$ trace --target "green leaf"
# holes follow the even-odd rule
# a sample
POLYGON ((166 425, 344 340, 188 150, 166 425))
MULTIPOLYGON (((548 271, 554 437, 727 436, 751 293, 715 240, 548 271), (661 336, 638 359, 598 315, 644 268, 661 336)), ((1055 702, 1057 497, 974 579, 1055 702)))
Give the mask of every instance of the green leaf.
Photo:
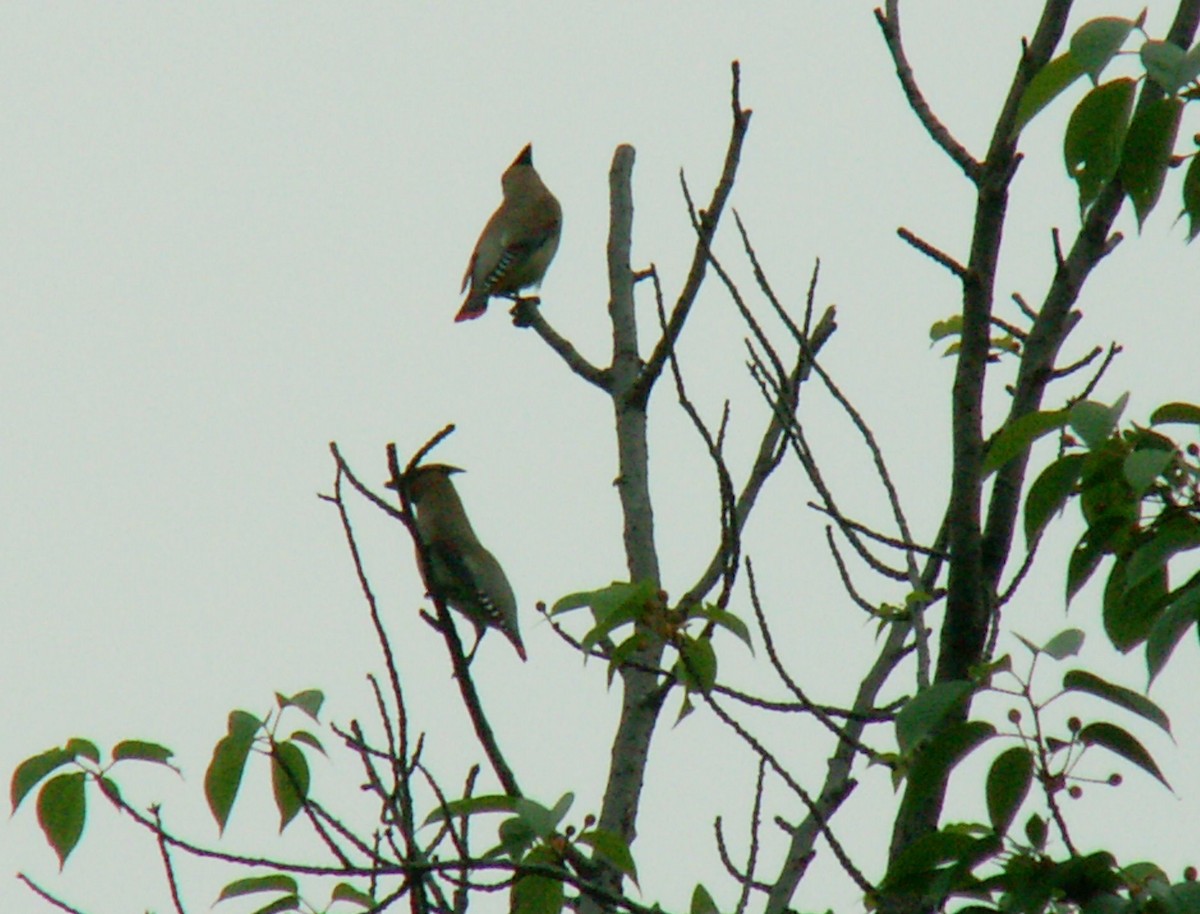
POLYGON ((995 436, 988 447, 984 460, 983 469, 986 474, 990 474, 1018 456, 1026 452, 1036 440, 1063 427, 1066 423, 1067 416, 1065 410, 1055 410, 1030 413, 1004 426, 995 436))
POLYGON ((1042 646, 1041 651, 1057 660, 1062 660, 1067 657, 1076 655, 1084 644, 1085 634, 1082 630, 1075 628, 1069 628, 1057 634, 1042 646))
POLYGON ((430 812, 422 824, 422 827, 446 819, 482 813, 501 812, 512 813, 516 811, 518 798, 506 795, 482 795, 452 801, 430 812))
POLYGON ((680 656, 673 669, 674 675, 689 689, 707 695, 715 685, 717 670, 717 658, 710 640, 706 638, 693 638, 685 634, 679 646, 680 656))
POLYGON ((276 692, 277 701, 281 709, 290 706, 296 707, 308 714, 314 721, 318 720, 318 715, 324 700, 323 692, 316 689, 309 689, 297 693, 290 697, 286 697, 276 692))
POLYGON ((1089 527, 1092 539, 1105 545, 1105 551, 1111 553, 1122 551, 1135 531, 1141 514, 1140 500, 1136 498, 1124 474, 1124 457, 1128 450, 1126 444, 1114 437, 1099 449, 1088 454, 1080 484, 1080 508, 1089 527), (1105 529, 1105 524, 1111 520, 1119 526, 1114 530, 1105 529))
POLYGON ((1086 454, 1070 454, 1059 458, 1044 469, 1030 487, 1026 499, 1024 520, 1027 548, 1031 549, 1052 517, 1063 508, 1073 491, 1081 475, 1086 454))
POLYGON ((697 884, 693 892, 690 908, 690 914, 719 914, 719 911, 713 899, 705 887, 701 884, 697 884))
POLYGON ((1024 829, 1027 838, 1032 846, 1037 849, 1042 849, 1045 845, 1047 834, 1047 829, 1045 821, 1038 814, 1032 814, 1027 821, 1024 829))
POLYGON ((272 783, 275 802, 280 815, 280 832, 298 814, 307 798, 310 784, 310 774, 308 765, 301 749, 293 743, 285 741, 274 744, 271 760, 272 783))
POLYGON ((963 319, 961 314, 955 314, 948 318, 934 322, 930 327, 929 334, 931 342, 931 346, 941 340, 951 336, 961 336, 963 319))
POLYGON ((61 748, 56 747, 26 759, 14 771, 10 787, 10 797, 14 814, 23 799, 34 786, 54 770, 75 760, 73 754, 61 748))
POLYGON ((1086 71, 1069 51, 1052 60, 1037 73, 1025 88, 1019 103, 1012 133, 1013 138, 1044 108, 1082 75, 1086 71))
POLYGON ((1096 82, 1102 71, 1120 49, 1136 25, 1134 20, 1115 17, 1104 17, 1091 20, 1079 28, 1070 40, 1070 54, 1074 61, 1096 82))
POLYGON ((1002 835, 1007 832, 1016 814, 1027 795, 1032 782, 1034 760, 1030 751, 1023 746, 1015 746, 998 755, 989 770, 986 785, 986 795, 989 818, 997 834, 1002 835))
POLYGON ((95 764, 99 764, 100 760, 100 752, 96 744, 89 740, 81 738, 72 738, 67 743, 65 749, 74 758, 82 756, 90 760, 95 764))
POLYGON ((1133 586, 1126 586, 1127 561, 1119 558, 1110 573, 1104 592, 1103 619, 1107 636, 1114 647, 1123 652, 1127 652, 1142 643, 1147 637, 1164 606, 1168 588, 1165 568, 1155 569, 1133 586))
POLYGON ((251 914, 282 914, 282 912, 295 911, 300 909, 300 901, 298 895, 286 895, 256 910, 251 914))
POLYGON ((253 734, 257 729, 257 725, 247 737, 243 731, 223 737, 216 745, 205 776, 205 793, 209 807, 219 826, 219 830, 223 832, 239 789, 247 759, 253 743, 253 734))
POLYGON ((550 616, 585 607, 591 607, 599 619, 630 602, 645 602, 657 594, 657 587, 652 581, 646 580, 637 583, 623 582, 613 582, 610 586, 590 591, 574 593, 561 598, 551 607, 550 616))
POLYGON ((498 831, 501 844, 499 850, 508 855, 514 862, 519 863, 537 839, 537 835, 526 821, 518 817, 512 817, 501 822, 498 831))
POLYGON ((111 751, 114 762, 126 759, 133 759, 147 761, 168 766, 178 771, 170 762, 170 758, 175 754, 169 749, 157 743, 138 740, 125 740, 116 744, 111 751))
POLYGON ((1160 197, 1172 156, 1184 102, 1176 98, 1162 98, 1142 107, 1134 116, 1125 139, 1118 176, 1126 193, 1133 203, 1140 228, 1160 197))
POLYGON ((273 874, 265 876, 245 878, 237 880, 226 885, 222 890, 217 900, 219 902, 230 898, 259 893, 280 891, 294 894, 299 890, 295 879, 285 874, 273 874))
POLYGON ((376 906, 377 902, 373 896, 359 890, 348 883, 343 882, 334 887, 331 897, 331 902, 344 901, 369 909, 376 906))
POLYGON ((578 835, 577 842, 592 848, 596 857, 605 861, 627 876, 637 885, 638 881, 636 866, 628 844, 618 835, 610 831, 599 829, 593 829, 582 832, 578 835))
MULTIPOLYGON (((1172 402, 1158 407, 1152 414, 1150 420, 1152 425, 1175 423, 1200 425, 1200 405, 1180 402, 1172 402)), ((1196 163, 1200 161, 1200 156, 1197 155, 1189 169, 1189 173, 1195 169, 1196 163)), ((1197 180, 1200 184, 1200 169, 1197 173, 1197 180)))
POLYGON ((731 613, 713 605, 706 605, 697 610, 698 615, 713 622, 717 625, 728 630, 742 640, 753 654, 753 645, 749 629, 743 620, 731 613))
POLYGON ((1200 573, 1197 573, 1189 582, 1174 592, 1172 601, 1152 626, 1146 642, 1146 658, 1149 676, 1151 683, 1162 670, 1178 642, 1190 627, 1200 619, 1200 573))
POLYGON ((1095 696, 1132 712, 1155 724, 1168 733, 1171 733, 1169 719, 1159 706, 1142 694, 1122 686, 1111 683, 1085 670, 1073 670, 1065 674, 1063 681, 1063 691, 1075 691, 1095 696))
POLYGON ((1068 174, 1078 185, 1081 212, 1085 212, 1096 199, 1100 191, 1116 175, 1135 94, 1135 80, 1128 78, 1120 78, 1095 87, 1084 97, 1069 119, 1064 141, 1064 160, 1068 174))
POLYGON ((1190 84, 1194 87, 1198 76, 1200 76, 1200 42, 1186 52, 1176 68, 1174 75, 1178 90, 1190 84))
POLYGON ((630 602, 618 606, 601 614, 597 612, 597 621, 593 628, 589 630, 581 641, 581 646, 583 650, 587 651, 610 636, 617 629, 623 626, 637 621, 644 614, 644 603, 630 602))
POLYGON ((681 702, 679 712, 674 722, 673 726, 677 726, 696 709, 689 696, 690 693, 685 691, 684 696, 681 702))
POLYGON ((101 792, 111 800, 118 803, 122 800, 119 788, 116 782, 105 776, 101 776, 98 782, 101 792))
POLYGON ((638 651, 647 647, 650 642, 650 635, 643 631, 634 631, 628 638, 617 644, 610 650, 607 671, 607 685, 611 687, 614 676, 638 651))
POLYGON ((1195 550, 1200 547, 1200 521, 1189 514, 1180 512, 1168 515, 1151 528, 1148 539, 1130 555, 1125 570, 1125 583, 1128 588, 1140 583, 1149 575, 1159 571, 1179 552, 1195 550))
POLYGON ((234 710, 229 714, 227 724, 227 735, 240 739, 251 740, 263 725, 263 721, 243 710, 234 710))
POLYGON ((1127 530, 1129 524, 1121 518, 1106 518, 1091 525, 1081 538, 1069 558, 1067 580, 1067 599, 1068 603, 1088 581, 1106 555, 1111 552, 1110 546, 1113 541, 1127 530))
POLYGON ((1178 46, 1170 42, 1154 40, 1148 40, 1143 45, 1140 52, 1141 61, 1146 70, 1148 76, 1161 86, 1169 95, 1173 95, 1182 85, 1179 80, 1184 68, 1185 52, 1178 46))
POLYGON ((1127 392, 1111 406, 1094 401, 1081 401, 1073 405, 1068 412, 1068 420, 1071 427, 1080 437, 1091 451, 1098 449, 1111 437, 1124 410, 1128 397, 1127 392))
POLYGON ((907 755, 939 728, 951 711, 958 707, 973 690, 972 683, 965 681, 949 681, 934 684, 920 691, 901 708, 896 717, 896 729, 898 745, 902 754, 907 755))
MULTIPOLYGON (((1077 902, 1097 896, 1111 895, 1123 887, 1115 866, 1115 860, 1109 852, 1103 851, 1081 856, 1075 856, 1056 865, 1052 874, 1053 884, 1059 889, 1061 896, 1077 902)), ((1090 903, 1086 909, 1092 914, 1090 903)))
POLYGON ((319 739, 313 734, 307 731, 302 730, 298 730, 293 732, 289 738, 290 741, 305 744, 315 749, 325 755, 327 755, 319 739))
MULTIPOLYGON (((524 874, 518 876, 513 885, 510 898, 510 914, 560 914, 564 904, 564 889, 562 880, 538 874, 524 874)), ((548 847, 542 846, 533 849, 526 858, 528 863, 558 866, 559 862, 554 852, 548 847)))
POLYGON ((1147 448, 1134 451, 1128 454, 1123 463, 1123 475, 1132 488, 1136 497, 1141 498, 1174 459, 1174 454, 1169 451, 1151 448, 1147 448))
POLYGON ((554 806, 551 811, 555 824, 555 828, 562 821, 573 804, 575 797, 573 792, 568 791, 561 796, 554 806))
POLYGON ((549 837, 553 834, 573 802, 575 794, 568 792, 562 796, 553 809, 549 809, 537 802, 527 798, 516 798, 514 812, 532 831, 538 837, 544 839, 549 837))
POLYGON ((950 724, 934 734, 932 738, 914 752, 912 765, 908 773, 909 785, 918 798, 923 791, 935 792, 945 781, 954 767, 973 751, 996 734, 995 726, 983 721, 961 721, 950 724))
POLYGON ((1169 789, 1172 789, 1151 755, 1137 739, 1123 729, 1107 722, 1098 722, 1084 726, 1079 732, 1078 737, 1084 745, 1095 745, 1106 748, 1149 773, 1169 789))
POLYGON ((976 837, 961 829, 948 826, 943 829, 925 834, 910 843, 890 864, 880 889, 885 894, 916 895, 930 901, 939 900, 945 895, 972 884, 971 869, 993 856, 1002 848, 995 835, 976 837))
MULTIPOLYGON (((1183 212, 1189 217, 1188 242, 1194 240, 1200 232, 1200 155, 1193 154, 1191 161, 1185 173, 1182 189, 1183 212)), ((1186 421, 1200 422, 1200 419, 1194 418, 1186 421)))
POLYGON ((58 856, 61 868, 81 837, 86 819, 86 802, 84 790, 86 776, 83 771, 56 775, 44 784, 38 794, 37 803, 37 813, 39 824, 46 838, 58 856))

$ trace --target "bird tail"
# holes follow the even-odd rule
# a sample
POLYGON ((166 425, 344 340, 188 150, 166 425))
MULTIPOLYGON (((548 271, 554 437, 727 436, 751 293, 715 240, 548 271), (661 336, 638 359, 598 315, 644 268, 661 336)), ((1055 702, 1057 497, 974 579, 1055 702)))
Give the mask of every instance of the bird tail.
POLYGON ((511 632, 505 629, 504 633, 512 643, 522 661, 527 663, 527 654, 519 635, 511 632))
POLYGON ((474 319, 483 315, 487 309, 488 299, 487 294, 481 295, 473 295, 469 296, 458 312, 454 319, 455 323, 474 319))

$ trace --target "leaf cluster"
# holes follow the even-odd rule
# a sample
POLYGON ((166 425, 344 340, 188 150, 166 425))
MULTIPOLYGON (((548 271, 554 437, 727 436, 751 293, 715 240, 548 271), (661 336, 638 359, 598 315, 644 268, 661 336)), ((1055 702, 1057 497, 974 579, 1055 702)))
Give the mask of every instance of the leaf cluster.
POLYGON ((1094 86, 1072 111, 1064 137, 1063 149, 1065 168, 1077 185, 1081 215, 1085 215, 1105 187, 1116 178, 1134 207, 1140 228, 1160 198, 1168 170, 1191 158, 1182 184, 1182 213, 1189 217, 1188 241, 1200 234, 1200 157, 1193 151, 1185 156, 1174 153, 1184 107, 1200 98, 1200 43, 1187 50, 1168 42, 1149 38, 1144 32, 1145 11, 1138 18, 1104 17, 1085 22, 1072 36, 1068 50, 1048 63, 1030 81, 1021 98, 1013 132, 1014 136, 1054 99, 1085 75, 1094 86), (1143 37, 1136 56, 1143 70, 1139 77, 1118 77, 1101 83, 1102 74, 1136 32, 1143 37), (1136 86, 1149 80, 1159 90, 1135 108, 1136 86))

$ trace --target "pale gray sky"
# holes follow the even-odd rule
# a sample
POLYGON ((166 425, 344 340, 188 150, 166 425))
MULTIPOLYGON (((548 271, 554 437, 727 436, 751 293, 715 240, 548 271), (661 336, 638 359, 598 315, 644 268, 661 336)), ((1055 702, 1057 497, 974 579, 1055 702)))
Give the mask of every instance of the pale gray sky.
MULTIPOLYGON (((481 535, 505 564, 521 601, 529 664, 489 637, 474 668, 523 786, 544 802, 576 790, 575 824, 598 805, 617 700, 596 663, 584 668, 534 615, 533 603, 623 577, 609 405, 495 304, 483 320, 454 326, 459 278, 480 226, 499 200, 499 174, 525 142, 565 210, 563 243, 542 291, 545 316, 596 361, 607 354, 604 257, 608 165, 617 142, 637 147, 634 262, 657 264, 669 296, 678 291, 691 247, 677 170, 707 199, 729 135, 729 61, 743 62, 742 102, 755 110, 734 201, 778 290, 798 308, 814 257, 823 259, 820 303, 838 303, 840 328, 824 359, 878 431, 919 536, 931 538, 944 500, 950 363, 927 346, 928 325, 958 309, 955 282, 895 238, 900 224, 963 257, 972 201, 967 183, 927 140, 904 103, 867 3, 497 4, 7 3, 0 7, 0 435, 0 615, 8 644, 0 687, 0 772, 69 737, 156 739, 176 749, 186 784, 163 771, 123 781, 135 801, 164 800, 167 823, 205 843, 217 837, 199 794, 203 770, 230 708, 266 711, 273 691, 323 687, 332 719, 373 718, 364 673, 382 666, 333 510, 315 497, 333 481, 327 442, 338 440, 366 480, 383 481, 386 441, 408 453, 449 420, 460 426, 437 456, 469 469, 459 487, 481 535)), ((1118 339, 1127 347, 1096 396, 1132 391, 1131 419, 1170 399, 1196 399, 1198 259, 1166 200, 1141 238, 1126 215, 1127 242, 1096 273, 1070 353, 1118 339)), ((824 701, 845 703, 873 632, 839 594, 807 485, 793 466, 776 481, 747 538, 779 635, 803 681, 824 701)), ((680 909, 699 879, 729 904, 710 836, 714 814, 742 823, 754 764, 701 712, 658 735, 637 848, 645 900, 680 909)), ((977 154, 1040 3, 908 2, 904 21, 910 56, 935 110, 977 154)), ((0 910, 46 912, 10 875, 21 869, 93 912, 169 908, 153 845, 98 806, 61 878, 29 802, 0 828, 0 910)), ((1170 828, 1200 819, 1195 639, 1188 639, 1154 692, 1173 715, 1180 747, 1141 729, 1178 791, 1173 797, 1136 772, 1095 802, 1096 844, 1179 868, 1190 860, 1170 828)), ((360 536, 403 664, 418 726, 431 731, 427 758, 452 786, 474 759, 438 638, 417 617, 422 591, 404 532, 357 505, 360 536)), ((666 588, 679 594, 706 562, 714 541, 714 486, 698 443, 664 387, 654 401, 651 461, 666 588)), ((1068 101, 1031 126, 1014 192, 1001 289, 1037 297, 1053 266, 1048 227, 1078 222, 1058 149, 1068 101)), ((740 473, 765 413, 742 367, 744 332, 715 284, 699 303, 681 350, 698 405, 712 421, 732 397, 735 472, 740 473)), ((867 462, 835 409, 813 389, 805 426, 854 514, 886 517, 867 462)), ((1084 593, 1065 617, 1060 594, 1069 533, 1053 544, 1010 620, 1035 640, 1073 623, 1096 631, 1096 593, 1084 593)), ((884 839, 874 814, 891 790, 873 771, 836 826, 869 875, 879 876, 884 839)), ((817 731, 778 722, 779 745, 803 773, 818 778, 829 744, 817 731)), ((823 859, 796 905, 852 907, 858 895, 823 859)), ((238 803, 222 846, 265 849, 272 819, 238 803)), ((228 872, 179 860, 192 910, 208 906, 228 872)), ((1143 681, 1140 657, 1111 660, 1097 632, 1084 659, 1135 686, 1143 681)), ((357 782, 352 758, 314 762, 316 785, 357 782)), ((720 650, 735 683, 765 681, 733 643, 720 650)), ((1139 3, 1079 3, 1076 24, 1103 13, 1137 15, 1139 3)), ((730 222, 717 245, 739 278, 749 278, 730 222)), ((977 780, 950 818, 980 814, 977 780)), ((1169 4, 1154 3, 1148 29, 1161 34, 1169 4)), ((872 599, 902 599, 870 582, 872 599)), ((262 770, 245 789, 265 790, 262 770)))

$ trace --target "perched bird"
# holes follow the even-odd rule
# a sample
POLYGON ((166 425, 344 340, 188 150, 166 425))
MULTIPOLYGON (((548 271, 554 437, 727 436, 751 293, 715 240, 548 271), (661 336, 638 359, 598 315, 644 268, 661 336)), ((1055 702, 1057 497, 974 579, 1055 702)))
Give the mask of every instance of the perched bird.
POLYGON ((467 659, 472 658, 487 627, 499 629, 512 643, 522 660, 526 661, 526 653, 519 633, 516 599, 504 571, 496 559, 478 540, 450 478, 451 474, 462 471, 457 468, 442 464, 425 464, 417 467, 404 477, 402 482, 415 515, 417 533, 427 555, 426 584, 430 591, 471 621, 476 630, 476 641, 467 659))
POLYGON ((560 203, 546 187, 532 164, 532 145, 527 145, 502 176, 503 201, 484 227, 472 254, 463 278, 462 291, 467 291, 467 298, 454 320, 458 322, 479 317, 485 312, 490 296, 501 296, 516 299, 520 290, 540 283, 557 250, 561 229, 562 215, 560 203))

